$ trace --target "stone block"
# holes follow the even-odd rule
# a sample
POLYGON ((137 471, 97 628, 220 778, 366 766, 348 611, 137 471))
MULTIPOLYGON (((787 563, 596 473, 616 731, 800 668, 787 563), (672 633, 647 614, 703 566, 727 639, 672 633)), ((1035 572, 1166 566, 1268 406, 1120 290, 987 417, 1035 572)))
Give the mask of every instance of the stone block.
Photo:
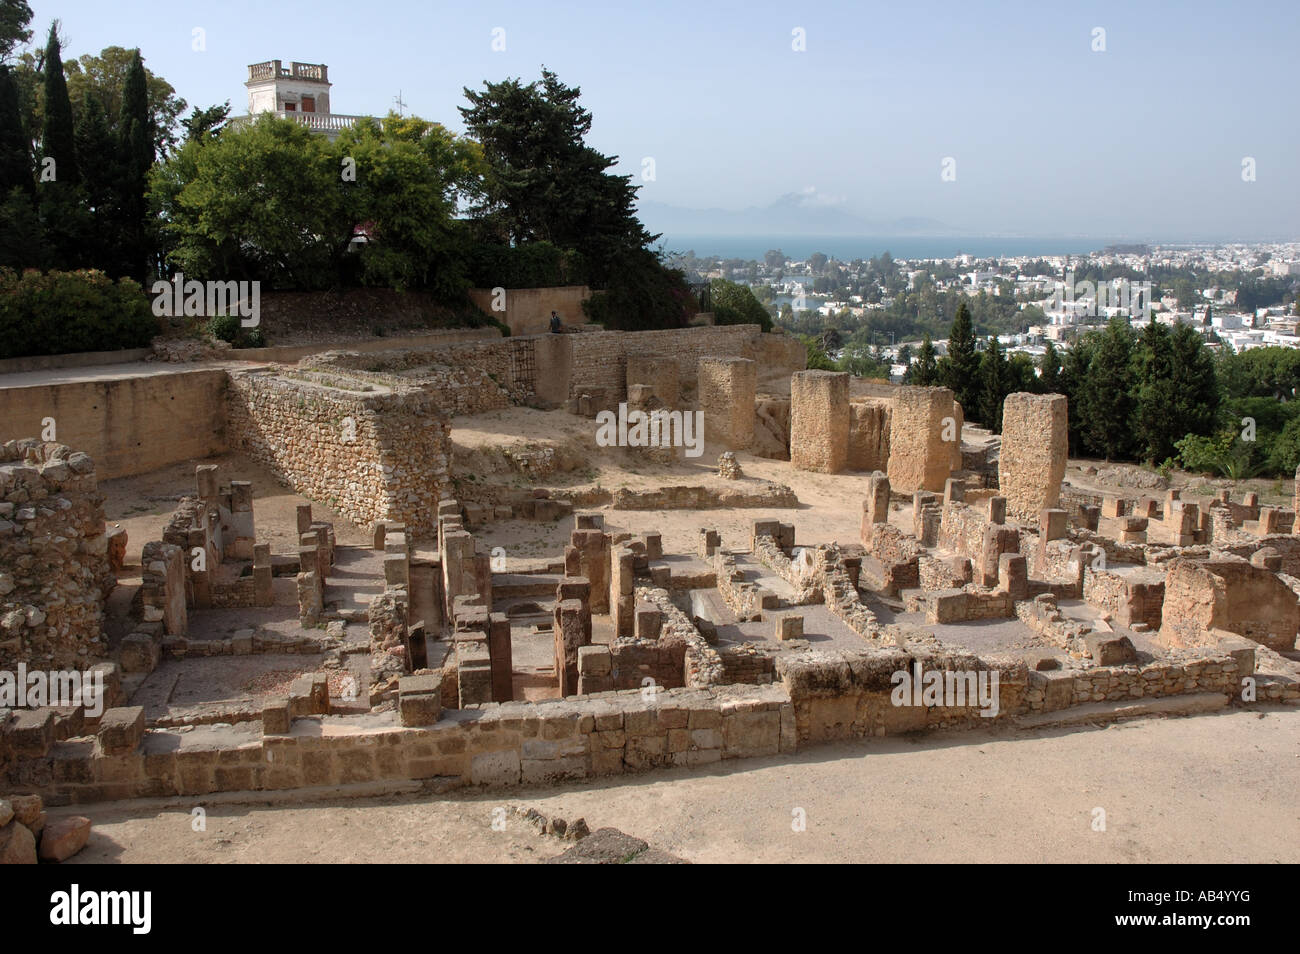
POLYGON ((107 709, 102 715, 97 733, 100 749, 106 755, 122 755, 136 750, 143 737, 145 729, 144 709, 140 706, 107 709))

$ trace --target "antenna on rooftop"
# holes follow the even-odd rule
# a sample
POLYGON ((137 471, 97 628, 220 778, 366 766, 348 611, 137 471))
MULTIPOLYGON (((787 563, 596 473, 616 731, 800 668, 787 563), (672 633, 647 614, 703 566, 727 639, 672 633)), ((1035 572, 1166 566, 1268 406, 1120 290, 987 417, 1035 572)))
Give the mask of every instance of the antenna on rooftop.
POLYGON ((403 110, 407 104, 402 98, 403 97, 400 88, 397 96, 393 98, 393 101, 396 106, 399 117, 403 115, 403 110))

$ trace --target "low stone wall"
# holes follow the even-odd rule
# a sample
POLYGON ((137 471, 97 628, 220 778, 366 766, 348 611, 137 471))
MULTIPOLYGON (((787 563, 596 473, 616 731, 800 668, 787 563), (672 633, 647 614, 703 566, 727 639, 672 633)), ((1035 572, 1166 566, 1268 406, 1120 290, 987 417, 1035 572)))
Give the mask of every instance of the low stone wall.
POLYGON ((1129 626, 1135 623, 1144 624, 1152 629, 1160 629, 1165 590, 1164 581, 1146 581, 1129 579, 1113 572, 1095 569, 1085 559, 1083 598, 1091 605, 1113 616, 1120 625, 1129 626))
POLYGON ((765 685, 775 681, 776 657, 774 653, 760 649, 748 643, 722 647, 718 651, 723 664, 724 670, 723 683, 728 684, 748 684, 765 685))
POLYGON ((1022 663, 994 667, 971 655, 948 654, 920 657, 923 671, 998 671, 998 715, 982 717, 978 705, 958 706, 895 705, 892 700, 894 673, 911 671, 916 657, 897 649, 866 649, 858 651, 819 652, 779 659, 777 669, 790 696, 800 745, 956 726, 988 726, 1005 720, 1023 709, 1029 674, 1022 663))
POLYGON ((399 727, 395 713, 299 718, 286 735, 260 735, 256 722, 221 732, 201 726, 185 733, 157 730, 144 734, 141 710, 118 710, 142 745, 132 746, 128 727, 125 752, 109 754, 102 740, 91 738, 50 744, 43 756, 21 760, 10 772, 9 785, 18 790, 40 792, 50 806, 128 798, 194 796, 223 791, 262 791, 411 779, 437 779, 449 786, 508 786, 603 777, 667 766, 698 766, 729 759, 793 752, 796 744, 793 712, 782 686, 735 686, 713 688, 616 692, 544 702, 491 703, 445 713, 440 721, 429 727, 399 727), (141 712, 138 725, 131 720, 131 712, 141 712))
POLYGON ((25 439, 0 445, 0 670, 14 670, 19 662, 40 669, 85 668, 107 656, 108 648, 102 629, 105 599, 116 582, 109 564, 102 495, 97 490, 95 466, 91 458, 64 445, 25 439))

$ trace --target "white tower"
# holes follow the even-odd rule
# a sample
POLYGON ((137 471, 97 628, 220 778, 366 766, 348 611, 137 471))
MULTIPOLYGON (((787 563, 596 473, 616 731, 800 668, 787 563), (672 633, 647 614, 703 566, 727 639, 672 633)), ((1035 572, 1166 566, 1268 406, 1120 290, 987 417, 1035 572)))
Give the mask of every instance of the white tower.
POLYGON ((256 115, 263 112, 315 114, 329 115, 330 110, 328 69, 326 65, 293 62, 286 68, 280 59, 249 65, 249 77, 246 83, 249 115, 256 115))

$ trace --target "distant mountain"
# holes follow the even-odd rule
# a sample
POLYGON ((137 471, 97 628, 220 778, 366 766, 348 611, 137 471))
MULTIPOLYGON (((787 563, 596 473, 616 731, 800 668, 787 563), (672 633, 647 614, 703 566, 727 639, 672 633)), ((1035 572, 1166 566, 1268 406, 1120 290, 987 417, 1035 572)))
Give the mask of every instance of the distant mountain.
POLYGON ((639 202, 639 217, 650 232, 680 235, 735 235, 755 234, 829 236, 896 235, 921 235, 930 236, 959 235, 964 233, 934 219, 915 217, 881 220, 861 216, 838 203, 825 201, 810 190, 802 193, 790 193, 765 206, 753 206, 740 210, 686 208, 648 200, 639 202))

